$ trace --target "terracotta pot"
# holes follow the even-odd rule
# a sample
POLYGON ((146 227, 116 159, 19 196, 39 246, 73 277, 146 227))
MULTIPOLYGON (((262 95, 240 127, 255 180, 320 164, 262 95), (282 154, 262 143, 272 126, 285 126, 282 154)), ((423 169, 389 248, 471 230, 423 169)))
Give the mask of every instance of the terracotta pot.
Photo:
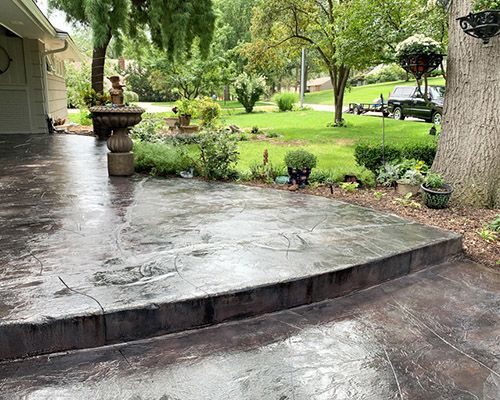
POLYGON ((179 121, 181 126, 189 126, 190 124, 191 119, 191 115, 180 115, 179 117, 179 121))

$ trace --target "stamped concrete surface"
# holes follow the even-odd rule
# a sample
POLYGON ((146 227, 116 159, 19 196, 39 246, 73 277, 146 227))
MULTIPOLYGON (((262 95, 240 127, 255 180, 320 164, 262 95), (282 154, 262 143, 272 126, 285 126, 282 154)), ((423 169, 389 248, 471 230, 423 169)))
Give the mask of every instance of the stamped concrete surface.
POLYGON ((248 320, 126 344, 17 361, 0 363, 0 400, 32 399, 203 400, 377 400, 400 399, 423 400, 495 400, 500 398, 500 273, 476 264, 455 263, 435 267, 344 297, 248 320))
POLYGON ((0 137, 0 240, 0 359, 74 348, 90 347, 164 333, 285 308, 337 296, 402 275, 427 265, 440 262, 461 250, 458 235, 403 220, 395 216, 323 198, 236 185, 176 179, 167 180, 137 176, 133 178, 108 178, 106 167, 106 146, 91 137, 67 136, 0 137))

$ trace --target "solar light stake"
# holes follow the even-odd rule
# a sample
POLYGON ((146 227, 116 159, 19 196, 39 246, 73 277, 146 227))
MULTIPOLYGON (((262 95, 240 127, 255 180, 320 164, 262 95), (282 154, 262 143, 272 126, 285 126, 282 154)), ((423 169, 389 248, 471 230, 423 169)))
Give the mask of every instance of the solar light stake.
POLYGON ((382 159, 384 165, 385 163, 385 118, 384 101, 383 94, 381 94, 380 97, 381 101, 382 113, 382 159))

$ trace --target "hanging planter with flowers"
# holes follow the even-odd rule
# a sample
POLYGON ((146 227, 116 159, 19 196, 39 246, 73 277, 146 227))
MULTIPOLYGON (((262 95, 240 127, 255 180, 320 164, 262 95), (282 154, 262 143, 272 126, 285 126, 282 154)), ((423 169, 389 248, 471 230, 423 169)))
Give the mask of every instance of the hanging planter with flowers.
POLYGON ((457 19, 465 33, 471 36, 481 39, 484 44, 488 44, 491 38, 500 34, 500 0, 476 0, 473 4, 472 12, 468 15, 457 19))
POLYGON ((432 39, 421 34, 417 34, 408 38, 396 46, 396 54, 400 64, 406 71, 412 74, 419 80, 440 66, 443 60, 442 47, 439 43, 432 39))

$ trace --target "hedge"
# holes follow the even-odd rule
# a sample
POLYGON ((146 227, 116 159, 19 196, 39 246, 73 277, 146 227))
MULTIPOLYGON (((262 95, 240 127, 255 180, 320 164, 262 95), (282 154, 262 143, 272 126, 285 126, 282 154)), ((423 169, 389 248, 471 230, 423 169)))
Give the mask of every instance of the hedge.
MULTIPOLYGON (((437 146, 435 142, 430 143, 407 144, 402 146, 385 145, 385 161, 387 162, 405 159, 414 159, 424 161, 427 165, 431 166, 434 160, 436 154, 437 146)), ((355 146, 355 158, 358 165, 363 166, 375 173, 383 165, 382 148, 381 144, 361 143, 355 146)))

